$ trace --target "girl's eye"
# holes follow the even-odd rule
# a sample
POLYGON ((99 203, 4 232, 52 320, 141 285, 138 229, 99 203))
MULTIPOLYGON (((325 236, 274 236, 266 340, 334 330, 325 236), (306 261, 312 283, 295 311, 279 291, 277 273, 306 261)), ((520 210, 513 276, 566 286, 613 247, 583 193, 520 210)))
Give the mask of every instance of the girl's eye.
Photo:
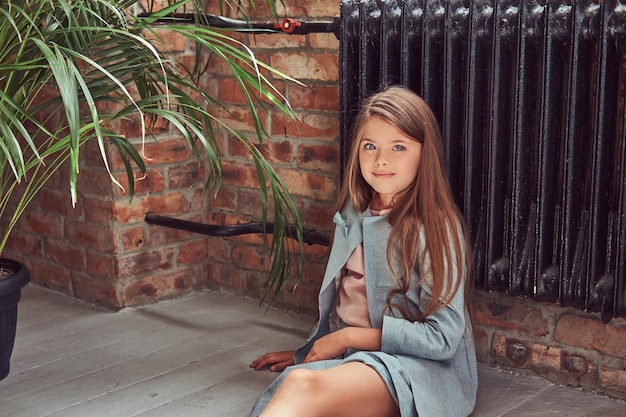
POLYGON ((395 145, 393 148, 394 151, 403 151, 407 149, 402 145, 395 145))
POLYGON ((376 149, 374 145, 370 143, 365 143, 363 146, 365 150, 374 150, 376 149))

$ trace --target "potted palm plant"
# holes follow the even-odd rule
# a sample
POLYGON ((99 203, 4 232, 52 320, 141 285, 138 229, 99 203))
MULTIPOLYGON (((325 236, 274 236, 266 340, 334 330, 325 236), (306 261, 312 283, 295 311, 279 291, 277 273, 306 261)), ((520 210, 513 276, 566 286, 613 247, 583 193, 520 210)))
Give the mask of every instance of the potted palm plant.
MULTIPOLYGON (((188 13, 202 10, 201 0, 167 0, 160 10, 152 10, 150 1, 143 18, 138 18, 136 0, 57 0, 53 1, 7 0, 0 5, 0 256, 14 226, 33 198, 46 184, 53 174, 61 169, 69 169, 68 195, 75 202, 78 170, 81 147, 88 142, 96 142, 102 156, 102 164, 108 169, 112 151, 125 165, 129 194, 132 198, 134 172, 146 172, 145 163, 135 145, 116 133, 116 125, 121 119, 134 118, 142 123, 143 136, 148 140, 157 121, 165 121, 177 129, 197 156, 206 160, 211 171, 206 187, 217 192, 221 183, 220 154, 214 134, 218 129, 226 129, 245 144, 256 166, 263 195, 262 218, 266 221, 268 198, 273 198, 275 225, 271 243, 273 263, 269 277, 270 285, 280 285, 287 279, 289 258, 283 245, 285 226, 289 220, 296 223, 301 242, 301 221, 294 203, 283 183, 249 138, 225 125, 206 109, 221 103, 199 88, 207 58, 224 60, 230 67, 247 100, 257 131, 256 141, 262 141, 265 133, 256 109, 269 104, 294 117, 293 112, 266 74, 288 78, 256 59, 251 51, 226 33, 204 25, 200 13, 195 26, 163 18, 181 10, 188 13), (169 58, 152 26, 157 21, 167 20, 159 28, 178 32, 195 44, 198 56, 192 68, 185 68, 169 58)), ((28 272, 23 264, 0 257, 0 345, 0 380, 6 376, 15 332, 19 291, 29 281, 28 272), (3 270, 17 272, 2 274, 3 270)), ((120 184, 111 173, 111 181, 120 184)))

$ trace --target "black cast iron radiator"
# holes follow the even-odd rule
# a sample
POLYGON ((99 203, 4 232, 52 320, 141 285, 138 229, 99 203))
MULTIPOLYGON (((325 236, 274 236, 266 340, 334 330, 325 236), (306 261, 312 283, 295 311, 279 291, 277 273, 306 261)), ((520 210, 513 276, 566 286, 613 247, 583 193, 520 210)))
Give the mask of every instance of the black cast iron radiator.
POLYGON ((447 166, 456 199, 465 215, 474 245, 477 286, 487 290, 503 291, 592 311, 602 311, 603 320, 626 315, 626 137, 624 92, 626 40, 626 1, 544 1, 452 0, 362 1, 348 0, 341 3, 341 92, 343 156, 348 152, 347 136, 358 102, 384 85, 402 84, 416 91, 431 105, 442 128, 447 166))

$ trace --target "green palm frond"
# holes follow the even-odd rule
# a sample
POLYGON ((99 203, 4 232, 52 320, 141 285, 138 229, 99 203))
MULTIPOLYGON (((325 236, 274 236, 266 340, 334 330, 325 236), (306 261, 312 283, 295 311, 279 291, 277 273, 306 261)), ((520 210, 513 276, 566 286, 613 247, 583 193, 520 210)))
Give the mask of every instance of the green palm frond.
MULTIPOLYGON (((194 12, 202 10, 201 0, 168 0, 168 6, 139 19, 128 11, 136 0, 59 0, 49 1, 9 0, 0 5, 0 191, 0 216, 6 214, 11 194, 21 184, 18 204, 0 237, 0 254, 15 223, 49 178, 69 160, 70 196, 75 203, 80 150, 87 141, 97 141, 102 161, 114 183, 118 183, 109 167, 109 153, 112 148, 120 158, 127 176, 130 198, 134 192, 134 171, 147 172, 141 153, 126 139, 114 132, 117 121, 130 118, 141 121, 143 139, 150 137, 153 124, 158 119, 165 120, 180 133, 197 157, 207 160, 211 170, 206 186, 217 194, 221 184, 221 157, 215 133, 226 130, 248 148, 259 178, 263 222, 268 221, 268 205, 272 198, 274 228, 270 248, 272 260, 269 276, 270 286, 278 290, 285 284, 294 261, 289 237, 294 238, 303 254, 301 219, 291 195, 271 165, 248 137, 232 129, 206 109, 216 107, 227 112, 231 111, 199 86, 199 76, 209 67, 199 54, 193 68, 185 70, 160 48, 158 34, 151 25, 158 19, 176 11, 194 12), (296 236, 287 236, 287 227, 291 222, 297 226, 296 236), (48 98, 51 90, 58 93, 48 98)), ((297 82, 257 59, 251 49, 221 30, 172 22, 158 27, 184 36, 196 45, 196 50, 222 60, 227 64, 243 93, 256 130, 255 140, 262 144, 267 135, 258 110, 269 106, 296 119, 295 113, 269 77, 297 82)), ((220 7, 241 8, 240 2, 222 0, 220 7)), ((264 0, 276 14, 275 1, 264 0)), ((297 264, 300 269, 302 260, 301 255, 297 264)))

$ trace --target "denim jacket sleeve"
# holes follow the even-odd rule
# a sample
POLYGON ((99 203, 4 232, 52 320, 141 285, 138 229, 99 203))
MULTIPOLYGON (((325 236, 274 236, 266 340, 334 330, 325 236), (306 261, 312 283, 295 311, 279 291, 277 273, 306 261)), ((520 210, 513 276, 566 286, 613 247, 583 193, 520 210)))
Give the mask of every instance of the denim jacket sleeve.
MULTIPOLYGON (((388 316, 383 316, 382 333, 382 351, 393 354, 398 354, 414 356, 432 360, 444 361, 452 359, 456 353, 469 324, 465 313, 464 286, 465 276, 464 271, 459 269, 455 263, 450 267, 446 265, 445 272, 450 285, 454 285, 457 281, 461 280, 458 290, 450 302, 442 309, 426 317, 423 322, 419 321, 413 322, 400 318, 388 316)), ((424 306, 430 303, 432 297, 428 276, 417 289, 418 295, 418 305, 424 306)), ((463 253, 458 262, 463 265, 463 257, 467 254, 463 253)))

